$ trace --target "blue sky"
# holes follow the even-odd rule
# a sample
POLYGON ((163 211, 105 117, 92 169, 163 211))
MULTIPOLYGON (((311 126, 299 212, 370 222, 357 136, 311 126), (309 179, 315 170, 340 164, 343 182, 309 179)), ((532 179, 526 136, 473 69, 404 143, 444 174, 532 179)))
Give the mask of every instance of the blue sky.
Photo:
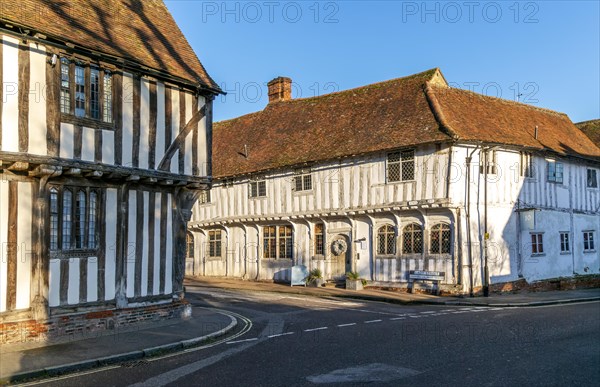
POLYGON ((600 1, 341 1, 219 1, 167 0, 166 4, 207 70, 228 95, 216 99, 215 120, 219 121, 263 109, 267 102, 266 82, 278 76, 289 76, 294 80, 294 96, 309 97, 408 75, 439 66, 451 85, 490 95, 515 100, 567 113, 574 122, 600 118, 600 1))

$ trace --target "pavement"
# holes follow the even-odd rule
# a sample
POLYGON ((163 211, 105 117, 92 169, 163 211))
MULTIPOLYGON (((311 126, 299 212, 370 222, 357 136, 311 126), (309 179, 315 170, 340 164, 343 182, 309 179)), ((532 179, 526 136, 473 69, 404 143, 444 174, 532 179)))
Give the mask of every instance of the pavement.
MULTIPOLYGON (((140 326, 132 330, 111 331, 100 336, 90 337, 75 337, 55 343, 42 342, 6 345, 0 346, 0 385, 42 377, 60 375, 65 373, 84 370, 100 366, 121 364, 126 367, 128 363, 138 361, 167 352, 180 351, 226 334, 234 329, 237 323, 235 317, 216 310, 197 307, 192 308, 192 317, 186 320, 174 320, 152 325, 140 326)), ((526 292, 506 294, 493 294, 489 297, 443 297, 420 293, 412 294, 400 291, 373 289, 355 291, 332 287, 321 287, 317 288, 237 279, 211 278, 192 279, 188 278, 185 283, 187 288, 234 289, 246 292, 271 292, 295 294, 318 297, 330 297, 384 302, 398 304, 456 305, 502 307, 526 307, 600 300, 600 288, 590 289, 538 292, 526 292)))
POLYGON ((120 364, 125 367, 145 358, 196 346, 226 334, 236 327, 237 321, 234 317, 215 310, 193 307, 191 318, 184 320, 180 319, 139 326, 132 329, 109 331, 93 337, 74 337, 54 343, 40 342, 5 345, 0 346, 0 385, 48 376, 55 376, 71 372, 84 370, 100 366, 120 364))

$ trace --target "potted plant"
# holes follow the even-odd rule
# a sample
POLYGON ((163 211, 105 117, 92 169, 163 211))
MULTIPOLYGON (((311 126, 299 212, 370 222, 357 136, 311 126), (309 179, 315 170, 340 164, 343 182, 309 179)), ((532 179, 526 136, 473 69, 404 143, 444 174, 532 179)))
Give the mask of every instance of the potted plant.
POLYGON ((366 280, 360 278, 360 276, 357 272, 353 272, 351 271, 346 273, 346 289, 353 290, 363 290, 363 289, 366 284, 366 280))
POLYGON ((323 278, 321 270, 317 268, 315 268, 310 271, 308 276, 306 279, 306 283, 308 286, 317 287, 323 286, 324 282, 325 282, 323 278))

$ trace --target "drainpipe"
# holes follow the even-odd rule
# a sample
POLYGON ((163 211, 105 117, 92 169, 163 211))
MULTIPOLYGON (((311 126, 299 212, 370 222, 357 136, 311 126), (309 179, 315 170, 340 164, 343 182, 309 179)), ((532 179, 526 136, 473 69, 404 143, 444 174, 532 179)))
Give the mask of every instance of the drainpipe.
POLYGON ((375 275, 374 277, 375 268, 375 264, 374 259, 375 261, 375 255, 374 250, 375 244, 373 243, 374 239, 374 221, 373 217, 368 214, 366 214, 367 218, 368 218, 370 223, 369 226, 369 257, 370 273, 371 281, 375 281, 375 275))
POLYGON ((478 146, 472 150, 472 152, 465 158, 466 168, 466 198, 465 209, 466 217, 467 239, 467 244, 469 264, 469 293, 470 297, 474 297, 474 293, 473 290, 474 286, 473 281, 473 267, 472 244, 471 232, 470 213, 471 213, 470 206, 470 183, 471 167, 472 155, 480 148, 478 146))

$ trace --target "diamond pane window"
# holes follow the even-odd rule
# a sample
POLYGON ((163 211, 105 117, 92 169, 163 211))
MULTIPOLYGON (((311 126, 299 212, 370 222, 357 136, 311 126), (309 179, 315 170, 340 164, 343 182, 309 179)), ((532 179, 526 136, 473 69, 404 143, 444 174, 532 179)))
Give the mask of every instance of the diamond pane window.
POLYGON ((78 117, 85 117, 85 105, 86 101, 85 92, 85 72, 82 66, 77 65, 75 68, 75 115, 78 117))
POLYGON ((60 100, 60 107, 62 113, 70 113, 71 106, 70 87, 70 72, 69 68, 70 66, 69 61, 65 58, 61 58, 61 77, 60 100))
POLYGON ((385 225, 380 227, 378 231, 377 242, 377 253, 383 255, 391 255, 395 254, 395 230, 393 226, 389 225, 385 225))
POLYGON ((324 229, 324 225, 322 224, 316 224, 314 233, 315 237, 315 255, 324 255, 324 246, 325 240, 324 229))
POLYGON ((387 181, 392 182, 407 181, 414 180, 415 176, 415 161, 414 150, 389 153, 387 157, 387 181))
POLYGON ((423 231, 420 225, 414 223, 406 226, 403 231, 403 254, 419 254, 423 252, 423 231))
POLYGON ((430 237, 431 248, 430 251, 433 254, 449 254, 451 245, 450 240, 451 235, 450 228, 448 224, 441 223, 433 226, 431 230, 430 237))

